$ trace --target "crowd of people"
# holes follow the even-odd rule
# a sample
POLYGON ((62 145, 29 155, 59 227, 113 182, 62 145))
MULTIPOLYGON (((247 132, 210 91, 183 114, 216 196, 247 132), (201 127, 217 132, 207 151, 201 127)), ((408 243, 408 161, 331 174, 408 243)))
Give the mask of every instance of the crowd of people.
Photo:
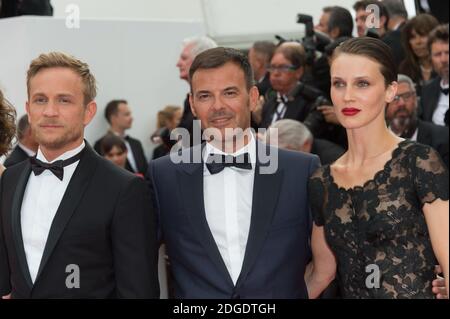
POLYGON ((247 52, 219 46, 206 36, 185 39, 177 64, 181 79, 191 85, 182 106, 169 105, 157 113, 157 130, 148 136, 156 145, 150 162, 139 140, 126 134, 133 124, 132 109, 126 99, 110 100, 103 115, 110 129, 91 146, 84 136, 84 131, 96 114, 96 80, 87 63, 65 53, 43 53, 31 62, 27 75, 27 114, 17 121, 14 109, 0 91, 0 155, 8 155, 3 168, 0 164, 0 295, 4 298, 158 298, 158 246, 166 245, 171 298, 448 298, 449 276, 449 225, 448 186, 449 147, 448 90, 449 24, 425 12, 409 19, 402 0, 364 0, 354 3, 355 21, 347 9, 337 6, 325 7, 315 31, 318 38, 328 39, 322 47, 317 41, 314 51, 302 41, 256 41, 247 52), (67 285, 67 267, 76 264, 82 285, 67 285), (371 5, 379 6, 379 24, 367 26, 371 5), (195 140, 195 131, 203 132, 201 141, 195 140), (351 35, 356 23, 357 37, 351 35), (18 141, 10 152, 15 137, 18 141))

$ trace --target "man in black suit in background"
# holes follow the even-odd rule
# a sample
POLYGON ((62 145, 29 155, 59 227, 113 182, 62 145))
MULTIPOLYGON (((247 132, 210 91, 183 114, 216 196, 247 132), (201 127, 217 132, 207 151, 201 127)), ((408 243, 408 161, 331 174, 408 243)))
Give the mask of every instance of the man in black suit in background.
POLYGON ((7 168, 28 159, 30 157, 35 156, 38 148, 38 145, 34 138, 32 134, 31 128, 28 121, 28 116, 24 114, 19 120, 17 126, 17 132, 18 142, 14 149, 5 160, 4 165, 7 168))
POLYGON ((422 94, 420 104, 421 118, 425 121, 432 122, 437 125, 448 126, 449 124, 448 114, 449 108, 449 24, 436 27, 430 34, 428 40, 428 45, 434 70, 439 76, 432 80, 422 88, 422 94))
MULTIPOLYGON (((105 109, 105 117, 110 125, 109 133, 115 134, 123 138, 128 150, 127 160, 125 168, 131 172, 140 174, 144 176, 147 170, 148 164, 142 145, 140 141, 125 134, 125 131, 131 128, 133 120, 130 109, 126 100, 112 100, 107 105, 105 109)), ((103 155, 101 151, 101 138, 95 142, 94 149, 101 155, 103 155)))
POLYGON ((144 180, 118 168, 113 164, 97 155, 84 139, 84 129, 96 114, 96 84, 87 64, 63 53, 51 52, 40 56, 31 63, 27 76, 28 99, 26 107, 33 133, 40 146, 36 157, 7 169, 1 178, 0 191, 0 296, 10 298, 159 298, 159 291, 157 268, 157 248, 156 229, 149 192, 144 180))
POLYGON ((438 151, 447 167, 449 166, 449 128, 420 120, 417 116, 417 99, 414 82, 408 76, 400 74, 398 77, 398 90, 393 102, 389 103, 386 112, 386 118, 388 126, 396 135, 413 140, 432 147, 438 151))
POLYGON ((391 48, 395 61, 398 65, 404 60, 405 56, 404 50, 401 43, 401 31, 406 22, 408 18, 408 13, 404 5, 403 1, 399 0, 383 0, 383 3, 388 13, 389 19, 387 26, 389 31, 387 32, 381 40, 387 44, 391 48))

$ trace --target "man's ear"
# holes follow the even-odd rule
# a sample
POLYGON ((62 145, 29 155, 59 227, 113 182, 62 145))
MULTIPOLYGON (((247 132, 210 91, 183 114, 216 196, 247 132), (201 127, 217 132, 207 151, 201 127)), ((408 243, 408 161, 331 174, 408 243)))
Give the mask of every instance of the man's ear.
POLYGON ((192 114, 196 117, 197 117, 197 115, 195 109, 193 100, 194 100, 192 93, 189 93, 189 102, 192 114))
POLYGON ((28 116, 28 123, 30 123, 30 108, 29 101, 26 101, 26 105, 25 106, 26 112, 28 116))
POLYGON ((253 112, 257 107, 259 100, 259 91, 257 87, 256 86, 252 86, 249 92, 249 103, 250 111, 252 111, 253 112))
POLYGON ((95 115, 97 111, 97 105, 95 101, 92 101, 86 105, 85 108, 84 120, 83 121, 84 126, 87 126, 91 121, 95 115))

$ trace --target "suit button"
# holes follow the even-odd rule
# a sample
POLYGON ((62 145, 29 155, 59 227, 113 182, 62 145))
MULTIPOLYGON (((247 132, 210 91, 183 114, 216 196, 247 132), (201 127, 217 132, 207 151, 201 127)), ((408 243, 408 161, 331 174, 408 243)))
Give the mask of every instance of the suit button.
POLYGON ((234 292, 231 298, 232 299, 241 299, 239 294, 235 293, 234 292))

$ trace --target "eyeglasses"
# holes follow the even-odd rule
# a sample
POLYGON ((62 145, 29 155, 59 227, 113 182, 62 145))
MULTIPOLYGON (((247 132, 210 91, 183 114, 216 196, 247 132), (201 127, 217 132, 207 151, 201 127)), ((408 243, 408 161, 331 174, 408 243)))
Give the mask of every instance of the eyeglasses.
POLYGON ((411 91, 409 91, 404 93, 396 95, 393 100, 393 102, 399 102, 401 98, 405 101, 405 102, 410 100, 414 95, 415 97, 415 92, 411 91))
POLYGON ((287 73, 285 72, 294 71, 296 70, 300 67, 293 65, 269 65, 267 68, 267 69, 269 72, 273 72, 277 71, 287 73))

